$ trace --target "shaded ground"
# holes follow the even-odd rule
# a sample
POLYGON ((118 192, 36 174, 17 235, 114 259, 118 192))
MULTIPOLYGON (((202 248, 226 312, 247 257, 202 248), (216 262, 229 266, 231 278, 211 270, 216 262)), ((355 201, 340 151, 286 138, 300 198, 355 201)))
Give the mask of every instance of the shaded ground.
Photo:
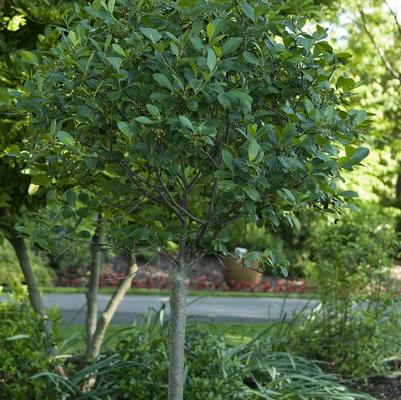
POLYGON ((395 378, 379 377, 372 378, 366 383, 361 382, 350 385, 352 388, 362 392, 370 394, 374 398, 378 400, 401 400, 401 380, 399 377, 395 378))

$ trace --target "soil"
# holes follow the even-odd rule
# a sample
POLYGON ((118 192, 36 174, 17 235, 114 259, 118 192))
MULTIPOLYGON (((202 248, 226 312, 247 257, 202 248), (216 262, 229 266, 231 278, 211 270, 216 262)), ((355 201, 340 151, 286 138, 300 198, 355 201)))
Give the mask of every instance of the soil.
POLYGON ((391 377, 379 376, 377 377, 373 377, 368 380, 368 382, 356 382, 349 386, 361 392, 367 393, 375 399, 380 400, 401 400, 401 381, 400 377, 391 377))

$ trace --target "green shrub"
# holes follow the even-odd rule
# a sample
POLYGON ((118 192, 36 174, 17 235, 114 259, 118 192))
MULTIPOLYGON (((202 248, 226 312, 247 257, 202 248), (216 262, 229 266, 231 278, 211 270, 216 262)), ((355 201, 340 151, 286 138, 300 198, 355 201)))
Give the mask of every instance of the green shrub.
MULTIPOLYGON (((0 246, 0 286, 3 286, 7 290, 13 290, 21 287, 24 281, 24 279, 17 258, 13 249, 7 241, 4 241, 0 246)), ((39 255, 30 250, 29 254, 34 274, 40 286, 51 286, 54 275, 52 270, 46 266, 46 261, 42 259, 39 255)))
POLYGON ((46 337, 44 333, 42 320, 33 311, 25 299, 10 296, 6 302, 3 297, 0 306, 0 400, 35 400, 39 399, 43 400, 47 399, 56 400, 56 398, 51 396, 52 391, 48 380, 34 380, 30 379, 36 374, 51 369, 51 363, 47 348, 46 337))
POLYGON ((400 325, 400 315, 396 304, 399 300, 398 289, 389 274, 396 251, 397 237, 394 228, 394 216, 390 213, 382 211, 376 206, 369 204, 363 206, 360 212, 353 212, 343 217, 336 225, 332 222, 320 223, 315 227, 309 244, 311 251, 311 261, 306 270, 307 276, 316 290, 321 303, 307 319, 302 322, 300 326, 292 331, 292 348, 309 357, 321 359, 331 362, 335 369, 346 375, 358 376, 382 368, 384 359, 398 350, 401 343, 399 335, 400 325))

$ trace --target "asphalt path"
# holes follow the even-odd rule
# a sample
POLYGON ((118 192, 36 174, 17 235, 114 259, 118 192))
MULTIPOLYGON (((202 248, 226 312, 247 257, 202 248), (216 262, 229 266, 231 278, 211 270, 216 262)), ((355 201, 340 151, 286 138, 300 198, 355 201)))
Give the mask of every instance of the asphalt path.
MULTIPOLYGON (((274 298, 264 297, 218 297, 208 296, 206 297, 188 297, 188 318, 200 322, 254 323, 279 320, 284 317, 290 319, 296 311, 307 313, 316 305, 316 300, 274 298)), ((159 310, 164 303, 167 319, 169 314, 168 296, 153 296, 127 295, 120 305, 112 321, 115 324, 130 324, 139 319, 151 308, 159 310)), ((46 308, 59 307, 64 324, 84 324, 86 310, 84 294, 62 294, 50 293, 43 296, 46 308)), ((110 297, 109 295, 98 295, 99 313, 104 309, 110 297)))

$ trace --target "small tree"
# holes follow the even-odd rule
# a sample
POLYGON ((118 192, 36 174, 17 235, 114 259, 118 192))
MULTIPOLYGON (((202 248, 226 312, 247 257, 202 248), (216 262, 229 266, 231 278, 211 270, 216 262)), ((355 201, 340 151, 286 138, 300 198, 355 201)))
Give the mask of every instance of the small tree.
MULTIPOLYGON (((102 195, 119 199, 121 207, 113 209, 121 215, 132 211, 131 197, 118 196, 120 190, 136 193, 135 228, 122 217, 109 236, 116 244, 123 241, 134 247, 142 244, 170 255, 176 262, 170 273, 171 292, 169 400, 183 399, 185 326, 188 269, 207 252, 228 253, 219 237, 222 229, 238 218, 275 228, 283 218, 293 225, 299 224, 292 212, 312 206, 333 212, 345 203, 341 196, 354 196, 349 192, 343 192, 336 186, 343 168, 350 170, 368 154, 367 148, 353 147, 366 120, 366 112, 346 109, 352 80, 335 72, 349 55, 335 54, 326 40, 326 30, 320 27, 313 33, 303 32, 304 19, 290 16, 283 3, 260 0, 247 2, 190 0, 158 1, 110 0, 107 4, 101 0, 85 8, 86 15, 65 31, 63 41, 45 57, 33 80, 26 85, 25 96, 20 96, 19 108, 32 111, 34 126, 38 133, 33 139, 34 146, 30 160, 33 171, 43 171, 56 182, 59 171, 74 167, 74 174, 90 175, 99 170, 109 179, 96 181, 102 195), (172 241, 178 245, 178 254, 169 254, 165 241, 172 241)), ((260 254, 251 252, 244 259, 248 268, 259 258, 262 272, 274 263, 268 252, 260 254)))

